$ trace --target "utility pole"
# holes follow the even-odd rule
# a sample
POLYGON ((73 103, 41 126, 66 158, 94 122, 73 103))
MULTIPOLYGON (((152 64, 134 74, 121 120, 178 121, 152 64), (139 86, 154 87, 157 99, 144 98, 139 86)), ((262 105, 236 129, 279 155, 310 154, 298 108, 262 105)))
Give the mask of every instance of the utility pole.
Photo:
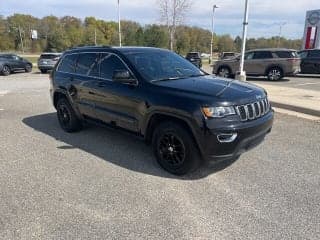
POLYGON ((19 24, 18 28, 20 40, 21 43, 22 53, 24 53, 24 46, 21 32, 21 28, 19 24))
POLYGON ((97 44, 97 37, 96 28, 95 26, 94 33, 94 43, 96 47, 97 44))
POLYGON ((247 33, 248 19, 248 12, 249 8, 248 4, 249 0, 245 0, 245 9, 243 26, 242 43, 241 55, 240 64, 240 72, 237 74, 236 79, 246 81, 246 73, 244 70, 244 58, 246 46, 247 33))
POLYGON ((286 22, 282 22, 284 23, 280 23, 279 26, 280 30, 279 28, 279 35, 277 47, 279 48, 280 46, 282 33, 282 29, 285 24, 286 26, 286 22))
POLYGON ((119 46, 122 47, 122 41, 121 37, 122 39, 121 32, 121 24, 120 9, 120 0, 118 0, 118 26, 119 40, 119 46))
POLYGON ((211 46, 210 57, 211 58, 209 59, 211 64, 213 61, 213 49, 214 33, 214 23, 215 9, 219 7, 217 5, 213 5, 212 17, 211 30, 212 34, 211 41, 211 46))

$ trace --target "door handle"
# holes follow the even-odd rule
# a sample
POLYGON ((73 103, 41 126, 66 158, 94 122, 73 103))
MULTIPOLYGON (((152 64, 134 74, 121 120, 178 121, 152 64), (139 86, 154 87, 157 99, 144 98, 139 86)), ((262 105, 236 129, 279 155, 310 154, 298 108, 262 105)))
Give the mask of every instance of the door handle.
POLYGON ((91 95, 95 95, 95 93, 91 91, 87 92, 91 95))

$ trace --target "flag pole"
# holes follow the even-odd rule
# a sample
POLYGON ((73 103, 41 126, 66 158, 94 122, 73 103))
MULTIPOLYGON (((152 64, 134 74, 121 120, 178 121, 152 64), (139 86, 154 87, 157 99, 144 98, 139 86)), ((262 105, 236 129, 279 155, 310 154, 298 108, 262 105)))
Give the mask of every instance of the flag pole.
POLYGON ((122 47, 122 43, 121 28, 121 23, 120 8, 120 0, 118 0, 118 25, 119 41, 119 46, 122 47))

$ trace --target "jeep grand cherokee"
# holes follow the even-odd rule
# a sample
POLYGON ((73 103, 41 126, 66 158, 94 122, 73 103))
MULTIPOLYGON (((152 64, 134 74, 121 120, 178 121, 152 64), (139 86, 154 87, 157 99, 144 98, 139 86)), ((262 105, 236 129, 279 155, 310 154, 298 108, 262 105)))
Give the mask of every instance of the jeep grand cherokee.
POLYGON ((163 168, 174 174, 184 174, 197 168, 203 159, 216 162, 218 161, 236 158, 249 149, 259 144, 271 130, 273 121, 273 111, 268 100, 266 92, 261 88, 254 85, 233 80, 224 79, 207 74, 182 57, 170 51, 156 48, 130 47, 82 47, 66 51, 61 58, 51 74, 51 93, 54 106, 57 110, 57 115, 61 128, 68 132, 74 132, 81 129, 84 121, 101 123, 129 131, 151 143, 156 159, 163 168))

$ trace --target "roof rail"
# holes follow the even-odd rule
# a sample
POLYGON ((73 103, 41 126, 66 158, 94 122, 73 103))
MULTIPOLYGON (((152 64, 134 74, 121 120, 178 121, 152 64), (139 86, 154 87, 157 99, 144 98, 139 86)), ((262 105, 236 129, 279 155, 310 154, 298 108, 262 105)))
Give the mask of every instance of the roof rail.
POLYGON ((102 47, 107 48, 111 48, 111 46, 105 45, 78 45, 80 46, 75 46, 75 47, 68 49, 71 50, 75 49, 90 48, 100 48, 102 47))

